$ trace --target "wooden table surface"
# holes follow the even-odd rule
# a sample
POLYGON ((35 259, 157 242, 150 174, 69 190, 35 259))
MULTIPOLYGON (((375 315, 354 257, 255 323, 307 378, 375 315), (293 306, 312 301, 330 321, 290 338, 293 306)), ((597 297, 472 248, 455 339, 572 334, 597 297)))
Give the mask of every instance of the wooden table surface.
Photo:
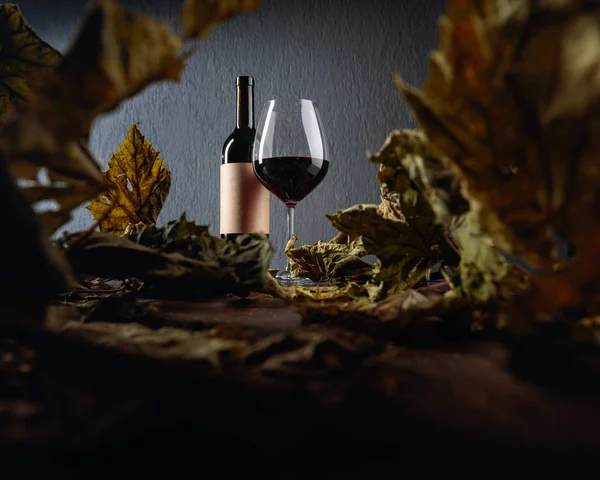
MULTIPOLYGON (((6 474, 0 478, 27 478, 40 468, 53 478, 102 478, 132 471, 137 478, 164 468, 173 473, 185 467, 194 472, 218 472, 226 478, 245 473, 267 478, 374 478, 444 474, 493 477, 521 473, 550 476, 568 473, 570 479, 600 466, 600 387, 597 355, 570 352, 549 352, 539 347, 477 341, 451 342, 419 347, 389 346, 385 359, 321 377, 271 376, 257 367, 234 367, 217 372, 198 362, 154 359, 82 342, 75 338, 32 331, 4 331, 0 339, 0 451, 6 474)), ((263 298, 161 303, 161 324, 198 331, 220 324, 246 326, 265 336, 275 332, 293 332, 303 328, 298 312, 284 301, 263 298)))

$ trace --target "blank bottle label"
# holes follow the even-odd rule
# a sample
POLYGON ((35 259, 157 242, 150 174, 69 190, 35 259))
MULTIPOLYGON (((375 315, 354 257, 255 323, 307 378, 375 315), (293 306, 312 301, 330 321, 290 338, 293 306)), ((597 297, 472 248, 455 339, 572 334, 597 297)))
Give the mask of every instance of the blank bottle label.
POLYGON ((220 170, 220 234, 229 234, 263 232, 269 235, 270 194, 268 190, 262 186, 256 177, 251 163, 230 163, 221 165, 220 170))

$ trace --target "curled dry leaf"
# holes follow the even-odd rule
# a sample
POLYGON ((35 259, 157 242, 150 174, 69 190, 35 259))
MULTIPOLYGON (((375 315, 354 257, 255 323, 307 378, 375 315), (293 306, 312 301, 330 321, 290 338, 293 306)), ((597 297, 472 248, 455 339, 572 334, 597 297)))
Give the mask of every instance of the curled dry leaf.
POLYGON ((341 234, 328 242, 320 241, 313 245, 306 245, 296 248, 297 236, 292 237, 286 245, 285 252, 290 260, 290 272, 293 277, 306 277, 316 280, 352 280, 357 281, 370 279, 373 274, 373 265, 361 259, 368 254, 363 246, 360 237, 350 241, 349 236, 341 234))
POLYGON ((198 225, 192 221, 188 221, 184 212, 179 219, 170 222, 160 227, 152 225, 137 224, 131 227, 127 236, 141 245, 158 248, 167 253, 180 251, 182 254, 185 250, 187 256, 194 256, 195 252, 192 248, 195 242, 201 238, 210 237, 209 227, 204 225, 198 225))
POLYGON ((334 227, 354 238, 360 236, 367 253, 376 255, 379 261, 375 269, 375 280, 398 285, 408 281, 407 287, 414 285, 437 260, 437 250, 426 244, 418 232, 402 221, 383 218, 378 211, 378 205, 372 205, 358 205, 326 216, 331 220, 334 227))
POLYGON ((488 234, 496 244, 507 251, 525 256, 534 265, 546 267, 532 279, 532 296, 519 302, 520 316, 530 323, 540 312, 545 320, 563 311, 568 318, 585 313, 594 302, 600 287, 600 249, 594 240, 599 219, 597 206, 600 198, 600 171, 597 160, 600 153, 598 125, 600 94, 600 3, 593 1, 536 2, 528 0, 493 2, 464 2, 450 1, 448 14, 440 23, 440 47, 431 55, 431 73, 421 92, 399 81, 399 87, 434 146, 450 160, 459 173, 482 232, 488 234), (567 240, 578 256, 558 271, 550 271, 557 260, 557 238, 567 240))
POLYGON ((23 113, 35 83, 40 83, 44 77, 51 73, 60 60, 61 56, 59 52, 38 37, 34 30, 29 26, 21 14, 18 6, 14 4, 2 4, 0 8, 0 36, 1 40, 0 61, 0 127, 5 126, 13 117, 14 113, 23 113))
MULTIPOLYGON (((393 156, 385 162, 394 164, 396 158, 407 172, 410 180, 417 185, 430 206, 438 223, 442 225, 446 230, 452 230, 456 221, 469 211, 469 202, 462 194, 459 177, 451 168, 451 164, 437 153, 423 131, 405 129, 393 131, 389 136, 387 141, 394 150, 393 156)), ((380 179, 387 184, 386 170, 382 170, 379 174, 380 179)))
POLYGON ((370 283, 362 283, 350 282, 338 285, 319 285, 311 287, 303 287, 299 286, 285 287, 279 286, 276 281, 272 281, 278 288, 273 288, 271 292, 273 296, 296 302, 308 299, 324 303, 349 301, 353 299, 376 301, 382 294, 384 285, 382 281, 378 284, 370 283))
POLYGON ((360 237, 367 253, 376 255, 379 260, 375 280, 394 284, 401 289, 413 287, 439 259, 439 245, 442 238, 442 229, 436 221, 435 214, 419 186, 411 181, 408 170, 402 165, 401 159, 406 155, 414 155, 407 146, 407 137, 393 131, 378 153, 370 156, 371 161, 380 165, 378 176, 381 183, 382 203, 378 205, 358 205, 327 216, 336 228, 353 239, 360 237))
POLYGON ((399 88, 435 148, 449 159, 457 170, 472 204, 479 203, 480 207, 473 210, 482 232, 489 234, 496 245, 509 252, 522 255, 535 265, 548 266, 556 260, 556 233, 576 245, 584 240, 580 234, 589 218, 596 217, 600 169, 596 168, 600 146, 597 122, 600 94, 600 4, 570 0, 559 2, 536 2, 532 0, 514 0, 510 2, 450 0, 447 14, 440 22, 440 45, 431 55, 430 74, 421 91, 411 88, 398 79, 399 88))
MULTIPOLYGON (((460 260, 457 270, 457 274, 452 280, 453 285, 459 293, 480 302, 498 300, 502 297, 501 293, 510 289, 508 284, 517 282, 517 277, 507 275, 511 273, 515 273, 521 269, 517 266, 508 264, 506 260, 493 244, 490 238, 480 230, 476 216, 470 213, 465 215, 461 222, 456 222, 456 227, 451 231, 452 239, 460 252, 460 260)), ((517 285, 513 286, 517 289, 517 285)))
POLYGON ((113 155, 108 164, 108 169, 104 175, 111 188, 91 201, 87 207, 99 224, 100 230, 121 235, 130 224, 155 224, 171 186, 171 174, 163 160, 159 158, 159 154, 138 130, 137 125, 133 123, 124 141, 113 155))
POLYGON ((182 52, 182 39, 171 30, 168 25, 149 17, 128 12, 111 0, 100 0, 88 15, 74 44, 59 67, 60 81, 50 85, 48 91, 59 99, 66 111, 64 128, 69 132, 73 131, 75 119, 80 122, 81 134, 88 132, 92 121, 100 114, 111 110, 124 100, 133 96, 152 83, 162 80, 179 80, 185 61, 185 56, 182 52))
MULTIPOLYGON (((0 147, 14 177, 25 181, 22 192, 32 205, 39 205, 41 201, 54 201, 53 210, 45 212, 40 218, 47 231, 52 232, 70 218, 70 211, 95 193, 102 181, 98 167, 80 139, 70 138, 64 142, 54 137, 52 129, 60 115, 61 104, 54 104, 52 108, 57 110, 55 115, 44 111, 51 100, 44 99, 45 89, 54 82, 58 81, 56 72, 61 60, 60 54, 40 39, 25 22, 16 6, 3 4, 0 8, 0 28, 4 30, 0 69, 6 76, 3 85, 8 93, 2 104, 11 109, 12 104, 21 115, 13 122, 6 125, 0 137, 0 147), (50 179, 50 183, 43 181, 39 176, 45 168, 50 179), (65 179, 73 180, 68 183, 54 181, 65 179), (40 115, 48 122, 44 125, 40 115)), ((2 124, 10 118, 2 115, 2 124)))
POLYGON ((258 11, 264 0, 186 0, 183 9, 183 15, 184 35, 186 38, 197 37, 205 38, 215 25, 233 17, 237 15, 254 12, 258 11))
POLYGON ((482 231, 476 220, 480 217, 474 213, 481 206, 474 201, 472 207, 461 191, 459 177, 447 159, 436 154, 433 147, 423 132, 414 130, 393 131, 388 141, 395 146, 396 156, 409 175, 412 182, 417 185, 430 205, 436 220, 444 230, 445 240, 442 244, 442 263, 457 272, 452 279, 452 285, 458 293, 480 302, 484 302, 506 296, 501 292, 523 291, 523 270, 519 276, 520 268, 515 265, 509 266, 505 258, 494 245, 490 237, 482 231))
POLYGON ((57 67, 45 79, 30 102, 26 113, 5 128, 0 137, 0 148, 7 159, 14 177, 23 180, 31 190, 25 192, 26 196, 39 202, 51 200, 55 204, 44 215, 44 221, 54 230, 70 218, 70 211, 79 204, 94 197, 106 187, 105 180, 96 161, 88 150, 86 144, 91 125, 97 116, 113 109, 122 101, 134 95, 151 83, 160 80, 177 80, 183 67, 182 40, 165 25, 148 17, 128 13, 111 0, 101 0, 90 11, 73 45, 57 67), (49 182, 40 177, 46 171, 49 182))
POLYGON ((299 304, 298 308, 304 319, 310 323, 332 322, 339 325, 344 324, 347 320, 349 326, 355 322, 359 324, 376 323, 392 323, 397 326, 403 327, 415 319, 425 316, 431 316, 435 315, 434 307, 444 305, 445 301, 443 295, 425 295, 415 290, 407 290, 391 294, 377 302, 372 302, 365 298, 333 303, 320 303, 308 301, 299 304))
MULTIPOLYGON (((175 228, 172 222, 163 227, 145 226, 132 233, 132 237, 149 244, 143 245, 124 237, 102 232, 94 233, 66 251, 67 257, 76 273, 111 278, 123 279, 133 277, 144 281, 144 289, 159 297, 185 297, 233 294, 247 296, 251 292, 267 290, 271 277, 267 270, 274 250, 265 234, 253 234, 238 236, 234 242, 211 236, 206 228, 190 226, 175 228), (190 230, 203 233, 197 234, 187 234, 181 233, 190 230)), ((190 223, 183 217, 175 222, 190 223)), ((68 238, 63 240, 68 244, 68 238)))

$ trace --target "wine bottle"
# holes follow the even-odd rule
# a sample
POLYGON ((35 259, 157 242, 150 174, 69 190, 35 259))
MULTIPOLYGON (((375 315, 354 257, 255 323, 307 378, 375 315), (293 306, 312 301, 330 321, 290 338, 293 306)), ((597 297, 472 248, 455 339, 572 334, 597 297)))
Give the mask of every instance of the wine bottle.
POLYGON ((269 233, 270 195, 267 189, 263 187, 254 173, 252 163, 252 148, 256 132, 254 122, 254 100, 253 96, 254 82, 253 77, 245 76, 240 76, 236 78, 237 100, 237 106, 236 127, 223 144, 220 172, 220 233, 223 238, 233 239, 239 234, 259 232, 269 233))

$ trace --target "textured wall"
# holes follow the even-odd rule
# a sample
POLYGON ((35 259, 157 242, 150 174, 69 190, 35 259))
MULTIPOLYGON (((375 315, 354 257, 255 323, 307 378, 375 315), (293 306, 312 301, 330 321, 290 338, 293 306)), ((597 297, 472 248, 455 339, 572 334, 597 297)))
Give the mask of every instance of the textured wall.
MULTIPOLYGON (((91 138, 91 148, 100 162, 105 166, 133 122, 141 122, 140 129, 162 154, 173 173, 173 186, 159 221, 171 220, 185 210, 196 222, 212 224, 214 233, 218 231, 218 179, 221 145, 234 126, 235 75, 253 75, 256 79, 257 122, 262 102, 279 95, 292 95, 315 100, 320 106, 330 144, 331 167, 325 181, 297 207, 296 228, 302 243, 331 238, 334 231, 322 214, 360 203, 376 202, 379 196, 374 167, 366 161, 365 151, 376 151, 391 130, 415 125, 406 108, 399 99, 392 81, 392 70, 397 67, 410 83, 421 84, 427 73, 427 52, 435 45, 437 16, 443 11, 444 0, 266 0, 264 8, 257 14, 234 19, 215 30, 206 41, 197 44, 197 51, 190 61, 180 84, 166 83, 153 86, 97 122, 91 138)), ((26 0, 18 3, 30 23, 47 42, 64 51, 75 34, 85 8, 85 1, 26 0)), ((131 0, 123 2, 133 9, 162 19, 176 25, 183 0, 131 0)), ((271 228, 273 242, 280 251, 285 239, 285 214, 283 205, 273 197, 271 204, 271 228)), ((92 223, 89 213, 82 208, 68 228, 82 228, 92 223)))

